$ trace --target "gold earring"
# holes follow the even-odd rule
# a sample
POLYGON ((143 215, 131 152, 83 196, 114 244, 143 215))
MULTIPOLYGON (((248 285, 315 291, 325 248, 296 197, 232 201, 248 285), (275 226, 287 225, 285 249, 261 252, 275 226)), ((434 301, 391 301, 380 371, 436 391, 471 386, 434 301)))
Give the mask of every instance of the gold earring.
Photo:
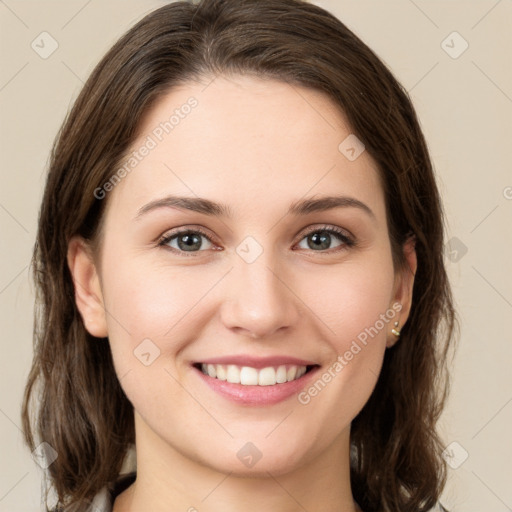
POLYGON ((394 324, 395 327, 391 330, 392 334, 393 334, 398 337, 400 337, 400 329, 398 329, 398 326, 399 324, 397 320, 394 324))

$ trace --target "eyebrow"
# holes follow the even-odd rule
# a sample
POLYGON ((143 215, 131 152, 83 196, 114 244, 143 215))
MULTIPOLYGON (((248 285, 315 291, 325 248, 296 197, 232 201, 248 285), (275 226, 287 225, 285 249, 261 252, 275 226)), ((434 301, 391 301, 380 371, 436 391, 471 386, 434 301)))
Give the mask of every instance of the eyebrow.
MULTIPOLYGON (((176 196, 172 195, 164 198, 152 201, 140 208, 136 216, 136 219, 151 211, 162 208, 173 208, 192 211, 210 216, 232 218, 233 214, 231 208, 227 205, 209 200, 204 198, 176 196)), ((363 211, 375 220, 376 218, 375 214, 366 204, 355 198, 344 196, 324 196, 319 198, 312 198, 300 200, 293 203, 289 206, 288 214, 299 216, 304 216, 314 212, 321 212, 337 208, 346 208, 348 207, 357 208, 363 211)))

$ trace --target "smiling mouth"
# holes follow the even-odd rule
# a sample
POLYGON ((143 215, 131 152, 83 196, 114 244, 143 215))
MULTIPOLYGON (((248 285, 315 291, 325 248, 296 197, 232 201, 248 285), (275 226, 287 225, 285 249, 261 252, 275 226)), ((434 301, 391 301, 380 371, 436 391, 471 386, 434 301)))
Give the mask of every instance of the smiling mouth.
POLYGON ((234 384, 240 384, 246 386, 269 386, 294 381, 299 379, 318 365, 289 365, 291 364, 264 367, 259 369, 248 366, 240 366, 232 364, 215 364, 195 363, 193 366, 209 377, 234 384))

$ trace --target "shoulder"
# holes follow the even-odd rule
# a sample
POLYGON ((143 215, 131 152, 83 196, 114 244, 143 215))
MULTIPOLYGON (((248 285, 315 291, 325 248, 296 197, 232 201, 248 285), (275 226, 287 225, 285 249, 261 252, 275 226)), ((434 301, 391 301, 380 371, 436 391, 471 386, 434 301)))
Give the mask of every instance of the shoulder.
POLYGON ((126 474, 120 475, 116 481, 102 488, 102 489, 95 497, 88 512, 112 512, 113 505, 116 497, 132 484, 136 478, 136 472, 134 471, 126 474))
POLYGON ((427 512, 450 512, 439 502, 437 502, 434 507, 428 510, 427 512))
POLYGON ((439 501, 433 508, 428 511, 430 512, 449 512, 439 501))
MULTIPOLYGON (((133 483, 136 478, 136 472, 131 472, 119 476, 116 481, 106 485, 101 489, 87 505, 87 507, 83 512, 112 512, 114 502, 117 496, 133 483)), ((68 512, 63 508, 57 508, 51 512, 68 512)))

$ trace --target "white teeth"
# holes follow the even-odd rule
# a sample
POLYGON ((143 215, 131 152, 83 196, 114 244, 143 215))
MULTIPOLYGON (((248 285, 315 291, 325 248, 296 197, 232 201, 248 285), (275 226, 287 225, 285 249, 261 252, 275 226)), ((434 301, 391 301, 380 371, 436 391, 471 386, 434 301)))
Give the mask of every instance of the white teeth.
POLYGON ((305 374, 307 370, 307 366, 285 365, 281 365, 277 367, 267 367, 260 369, 245 366, 241 367, 234 365, 206 364, 202 363, 201 367, 202 371, 205 375, 232 383, 239 383, 243 385, 251 385, 268 386, 297 380, 305 374))
POLYGON ((217 365, 216 370, 216 378, 220 380, 227 380, 227 376, 225 367, 221 365, 217 365))
POLYGON ((208 364, 207 367, 207 371, 209 376, 212 377, 216 377, 217 374, 215 366, 212 364, 208 364))
POLYGON ((293 366, 289 368, 287 372, 287 381, 295 380, 297 372, 297 367, 295 366, 293 366))
POLYGON ((258 380, 257 384, 261 386, 273 385, 277 382, 276 379, 276 371, 271 367, 267 367, 265 368, 264 368, 259 371, 258 380))
POLYGON ((233 365, 228 365, 227 370, 227 378, 226 380, 231 383, 240 383, 240 370, 237 366, 233 365))
POLYGON ((286 366, 282 365, 280 366, 279 366, 276 372, 276 382, 278 383, 282 383, 287 382, 287 373, 286 366))
POLYGON ((242 367, 240 374, 240 384, 245 385, 258 385, 258 370, 254 368, 248 367, 242 367))

